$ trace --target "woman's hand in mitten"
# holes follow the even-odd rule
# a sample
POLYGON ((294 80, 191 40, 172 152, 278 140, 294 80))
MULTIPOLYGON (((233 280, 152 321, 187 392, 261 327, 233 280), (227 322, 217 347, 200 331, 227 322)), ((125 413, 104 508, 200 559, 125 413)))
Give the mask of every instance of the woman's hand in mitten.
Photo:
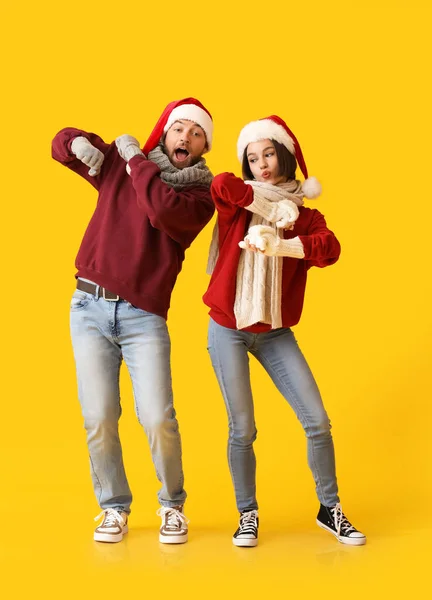
POLYGON ((293 202, 287 199, 277 202, 277 206, 278 205, 276 214, 277 220, 276 225, 278 228, 289 229, 294 229, 294 224, 297 219, 299 215, 299 211, 297 205, 293 202))
POLYGON ((83 136, 78 136, 73 139, 71 146, 72 153, 84 164, 90 167, 89 172, 89 176, 96 176, 100 171, 104 159, 104 155, 100 150, 96 148, 83 136))
POLYGON ((277 253, 277 248, 280 243, 280 239, 276 232, 270 227, 261 225, 251 226, 243 241, 238 243, 241 248, 253 251, 258 251, 268 256, 273 256, 277 253))

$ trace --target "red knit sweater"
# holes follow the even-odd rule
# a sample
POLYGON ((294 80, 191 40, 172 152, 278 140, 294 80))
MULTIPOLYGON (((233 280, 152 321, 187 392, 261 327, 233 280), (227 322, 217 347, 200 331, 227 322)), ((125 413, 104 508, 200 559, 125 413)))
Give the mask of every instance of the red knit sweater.
MULTIPOLYGON (((206 293, 202 299, 210 308, 209 314, 219 324, 229 328, 236 329, 234 310, 237 271, 241 250, 238 244, 246 236, 252 214, 244 208, 253 203, 253 188, 231 173, 222 173, 214 178, 211 189, 212 196, 218 212, 219 238, 219 257, 206 293)), ((285 240, 299 236, 304 246, 305 259, 283 257, 282 294, 282 319, 283 327, 290 327, 298 323, 302 312, 308 269, 312 266, 324 267, 336 263, 340 254, 340 245, 334 234, 327 227, 324 217, 318 210, 300 207, 299 215, 293 230, 285 230, 284 234, 285 240)), ((271 325, 258 323, 244 330, 258 333, 271 330, 271 325)))
POLYGON ((177 276, 181 269, 185 251, 214 214, 214 207, 209 189, 199 186, 178 192, 160 180, 160 167, 141 156, 135 156, 129 161, 131 176, 127 174, 125 161, 119 156, 115 143, 107 144, 97 135, 72 128, 66 128, 59 132, 52 142, 52 157, 80 175, 98 190, 99 195, 95 211, 87 228, 76 259, 77 276, 91 280, 142 309, 167 318, 171 295, 177 276), (105 155, 100 175, 93 177, 88 176, 89 167, 80 162, 71 151, 71 141, 78 136, 84 136, 105 155))

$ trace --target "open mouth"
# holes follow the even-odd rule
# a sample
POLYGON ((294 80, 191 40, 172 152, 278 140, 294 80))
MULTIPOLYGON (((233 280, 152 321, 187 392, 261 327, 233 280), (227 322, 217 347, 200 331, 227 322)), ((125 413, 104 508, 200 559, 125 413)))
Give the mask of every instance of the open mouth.
POLYGON ((189 156, 189 152, 184 148, 180 147, 176 149, 174 155, 175 153, 176 160, 179 162, 184 162, 189 156))

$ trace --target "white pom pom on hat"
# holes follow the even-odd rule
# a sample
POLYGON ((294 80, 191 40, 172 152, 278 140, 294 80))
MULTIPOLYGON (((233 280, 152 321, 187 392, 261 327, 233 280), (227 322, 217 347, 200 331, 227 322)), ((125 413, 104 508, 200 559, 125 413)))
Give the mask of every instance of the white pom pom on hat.
POLYGON ((307 198, 312 199, 319 197, 322 191, 322 187, 320 183, 316 178, 312 176, 307 178, 302 185, 302 189, 304 193, 307 198))
POLYGON ((244 152, 249 143, 256 142, 265 139, 271 139, 280 143, 286 147, 290 153, 294 155, 305 180, 302 185, 302 189, 305 196, 310 199, 316 198, 320 195, 322 190, 321 185, 315 177, 308 177, 308 173, 305 161, 298 141, 292 132, 281 118, 275 115, 269 117, 248 123, 241 131, 237 143, 237 156, 241 163, 244 152))

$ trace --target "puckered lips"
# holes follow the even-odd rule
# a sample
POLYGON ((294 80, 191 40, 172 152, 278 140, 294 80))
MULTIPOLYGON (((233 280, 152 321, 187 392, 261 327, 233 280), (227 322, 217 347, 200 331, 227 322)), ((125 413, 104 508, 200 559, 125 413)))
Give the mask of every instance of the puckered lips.
POLYGON ((182 163, 186 161, 188 158, 190 154, 188 150, 183 146, 179 146, 175 149, 174 154, 175 158, 178 163, 182 163))

